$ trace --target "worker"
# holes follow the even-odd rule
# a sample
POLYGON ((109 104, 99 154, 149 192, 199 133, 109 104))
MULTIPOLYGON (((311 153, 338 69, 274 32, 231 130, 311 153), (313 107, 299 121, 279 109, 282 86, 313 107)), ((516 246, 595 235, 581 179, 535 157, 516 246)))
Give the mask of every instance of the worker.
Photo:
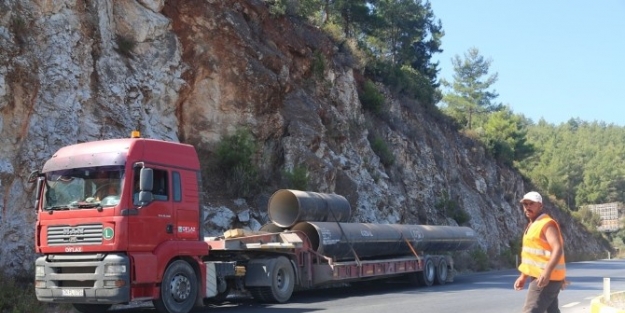
POLYGON ((514 283, 514 290, 522 290, 527 280, 530 280, 528 291, 522 313, 559 313, 558 298, 560 290, 564 288, 566 274, 564 252, 564 243, 558 223, 543 211, 542 197, 538 192, 532 191, 524 195, 520 202, 529 223, 524 232, 522 246, 522 261, 519 267, 520 275, 514 283))
POLYGON ((120 189, 120 179, 109 178, 109 173, 104 171, 100 171, 102 172, 97 172, 94 181, 96 184, 96 190, 94 194, 95 201, 99 202, 108 197, 114 196, 115 197, 119 197, 120 189))

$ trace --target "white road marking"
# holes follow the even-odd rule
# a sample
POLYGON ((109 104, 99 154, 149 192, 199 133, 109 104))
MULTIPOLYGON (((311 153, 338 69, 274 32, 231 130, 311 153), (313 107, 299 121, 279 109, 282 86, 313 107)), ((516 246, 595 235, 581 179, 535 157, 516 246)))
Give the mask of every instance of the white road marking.
POLYGON ((580 302, 573 302, 562 306, 563 308, 567 308, 572 307, 578 304, 580 304, 580 302))

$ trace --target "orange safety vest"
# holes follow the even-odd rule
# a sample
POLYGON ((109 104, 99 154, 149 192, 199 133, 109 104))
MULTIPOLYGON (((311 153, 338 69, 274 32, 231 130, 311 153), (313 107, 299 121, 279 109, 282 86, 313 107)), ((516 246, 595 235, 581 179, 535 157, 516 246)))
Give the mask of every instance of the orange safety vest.
MULTIPOLYGON (((551 255, 551 247, 542 234, 544 228, 548 223, 552 222, 556 225, 561 242, 563 243, 563 239, 560 230, 559 225, 550 217, 545 213, 536 219, 528 228, 523 237, 522 262, 518 269, 524 274, 537 279, 546 267, 551 255)), ((553 281, 561 281, 565 279, 566 273, 564 254, 563 253, 557 264, 552 271, 549 279, 553 281)))

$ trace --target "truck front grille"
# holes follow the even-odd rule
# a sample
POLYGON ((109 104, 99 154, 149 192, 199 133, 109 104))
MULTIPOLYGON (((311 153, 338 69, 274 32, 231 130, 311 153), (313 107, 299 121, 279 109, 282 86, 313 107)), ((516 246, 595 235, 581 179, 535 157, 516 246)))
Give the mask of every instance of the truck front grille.
POLYGON ((49 226, 47 229, 47 241, 49 246, 62 245, 96 245, 102 243, 102 234, 103 228, 102 224, 86 224, 84 225, 77 225, 73 226, 67 225, 61 225, 49 226))

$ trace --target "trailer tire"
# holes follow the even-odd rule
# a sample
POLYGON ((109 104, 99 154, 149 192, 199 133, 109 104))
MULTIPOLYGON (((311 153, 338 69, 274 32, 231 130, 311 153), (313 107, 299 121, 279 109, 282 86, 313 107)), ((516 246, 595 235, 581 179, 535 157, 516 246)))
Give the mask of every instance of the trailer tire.
POLYGON ((77 303, 73 303, 72 305, 76 311, 83 313, 103 313, 108 311, 108 309, 113 305, 109 304, 93 304, 77 303))
POLYGON ((284 303, 289 300, 293 292, 295 284, 295 274, 290 261, 285 256, 279 256, 273 263, 273 267, 270 272, 271 280, 271 285, 269 286, 250 287, 249 290, 256 301, 266 303, 284 303))
POLYGON ((445 284, 448 277, 449 272, 448 271, 448 266, 447 261, 444 256, 439 261, 436 270, 436 278, 435 283, 438 285, 443 285, 445 284))
POLYGON ((417 278, 419 282, 420 285, 426 286, 428 287, 433 285, 435 279, 436 273, 436 267, 432 258, 428 257, 426 257, 424 262, 424 266, 423 271, 417 273, 417 278))
POLYGON ((160 288, 160 298, 152 301, 157 311, 161 313, 187 313, 194 307, 198 292, 198 284, 195 272, 188 262, 181 260, 176 260, 168 266, 163 277, 160 288))

